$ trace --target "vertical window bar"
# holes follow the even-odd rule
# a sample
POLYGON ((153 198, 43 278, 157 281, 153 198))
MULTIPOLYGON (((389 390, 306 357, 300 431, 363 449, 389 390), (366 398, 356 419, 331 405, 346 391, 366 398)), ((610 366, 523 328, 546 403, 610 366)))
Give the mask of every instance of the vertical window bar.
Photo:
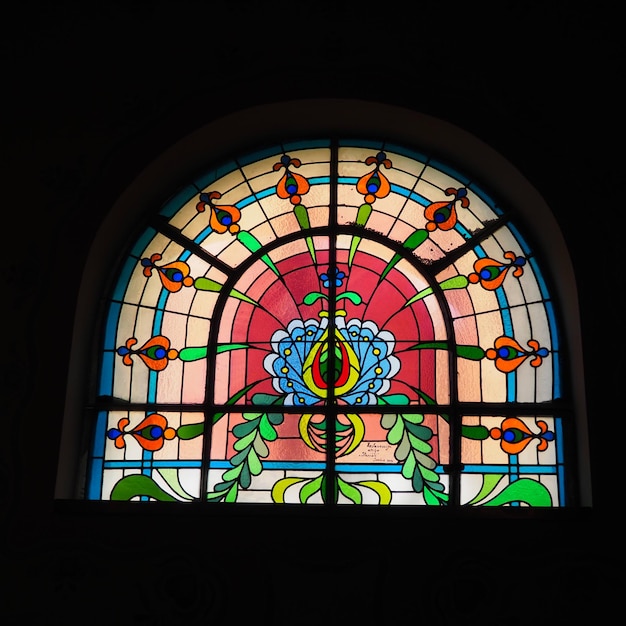
POLYGON ((327 441, 326 462, 327 466, 326 477, 326 503, 334 505, 338 496, 338 492, 335 487, 337 481, 336 474, 336 430, 337 408, 335 395, 336 341, 335 329, 336 301, 336 284, 334 278, 337 271, 337 246, 336 237, 337 233, 338 159, 338 143, 334 139, 331 143, 331 153, 329 179, 330 177, 330 189, 328 226, 329 242, 329 262, 327 272, 329 280, 328 321, 328 388, 327 401, 325 409, 326 417, 327 441))

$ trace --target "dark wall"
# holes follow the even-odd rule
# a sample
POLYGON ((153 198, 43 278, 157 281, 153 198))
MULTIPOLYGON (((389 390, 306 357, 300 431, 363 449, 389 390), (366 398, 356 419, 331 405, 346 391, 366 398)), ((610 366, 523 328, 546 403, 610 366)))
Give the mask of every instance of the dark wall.
POLYGON ((319 2, 198 2, 20 3, 4 16, 1 77, 3 211, 2 275, 3 319, 1 478, 0 613, 4 624, 74 624, 86 613, 90 624, 237 624, 252 615, 262 624, 311 624, 320 622, 317 595, 330 592, 330 609, 347 623, 382 624, 421 620, 434 624, 522 625, 564 623, 574 617, 607 623, 622 576, 623 539, 619 531, 620 429, 624 408, 619 396, 622 374, 620 326, 624 311, 622 225, 620 82, 623 78, 619 17, 601 2, 577 10, 571 3, 497 3, 492 11, 472 3, 319 2), (96 230, 116 198, 149 161, 186 133, 218 117, 256 104, 317 97, 359 98, 403 106, 448 121, 476 135, 519 168, 551 206, 567 241, 577 275, 583 333, 594 508, 518 519, 506 514, 445 518, 429 515, 348 515, 341 520, 315 515, 212 517, 161 509, 127 514, 110 507, 59 507, 53 500, 74 311, 83 265, 96 230))

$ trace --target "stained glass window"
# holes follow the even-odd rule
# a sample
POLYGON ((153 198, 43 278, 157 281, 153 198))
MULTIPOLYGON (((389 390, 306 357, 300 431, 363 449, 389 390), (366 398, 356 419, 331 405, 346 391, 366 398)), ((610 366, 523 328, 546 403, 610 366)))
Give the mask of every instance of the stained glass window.
POLYGON ((86 499, 337 506, 353 505, 562 507, 569 504, 564 444, 572 427, 562 375, 559 325, 548 276, 511 211, 490 194, 488 187, 427 154, 382 141, 321 140, 279 144, 204 172, 163 204, 138 236, 120 266, 109 298, 102 333, 97 392, 92 406, 92 440, 85 491, 86 499))

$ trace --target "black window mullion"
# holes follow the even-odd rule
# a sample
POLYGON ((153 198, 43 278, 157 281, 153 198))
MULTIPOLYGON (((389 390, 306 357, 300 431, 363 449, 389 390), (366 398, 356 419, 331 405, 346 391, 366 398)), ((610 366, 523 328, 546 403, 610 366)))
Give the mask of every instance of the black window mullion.
POLYGON ((327 274, 329 278, 328 323, 328 390, 325 413, 327 441, 326 456, 326 483, 325 498, 328 505, 333 506, 338 494, 335 493, 336 475, 336 430, 337 408, 335 393, 336 343, 335 329, 336 299, 337 289, 335 279, 337 268, 337 223, 338 145, 334 140, 331 144, 329 199, 328 233, 329 259, 327 274))

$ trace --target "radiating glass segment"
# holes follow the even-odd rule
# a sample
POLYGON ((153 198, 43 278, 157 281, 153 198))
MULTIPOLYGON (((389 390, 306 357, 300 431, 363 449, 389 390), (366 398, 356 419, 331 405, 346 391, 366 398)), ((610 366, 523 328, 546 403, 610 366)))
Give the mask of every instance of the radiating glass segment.
POLYGON ((89 499, 160 500, 271 504, 446 506, 565 506, 562 422, 549 408, 561 396, 560 351, 554 306, 536 258, 505 211, 476 182, 425 154, 381 142, 321 140, 280 145, 228 162, 199 176, 167 201, 131 248, 113 286, 103 327, 92 449, 86 494, 89 499))

